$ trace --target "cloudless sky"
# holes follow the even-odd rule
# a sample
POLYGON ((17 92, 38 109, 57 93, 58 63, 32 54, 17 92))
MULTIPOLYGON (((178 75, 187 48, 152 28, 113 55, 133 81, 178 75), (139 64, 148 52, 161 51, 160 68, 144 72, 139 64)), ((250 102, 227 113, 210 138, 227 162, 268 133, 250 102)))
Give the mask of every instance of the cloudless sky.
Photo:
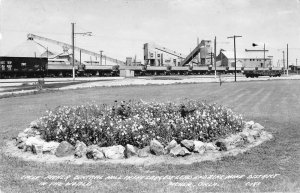
POLYGON ((26 34, 31 33, 71 44, 71 22, 75 22, 75 32, 82 32, 92 31, 93 36, 76 36, 76 45, 93 51, 104 50, 104 54, 125 61, 125 57, 136 55, 138 59, 143 60, 143 43, 153 42, 181 53, 186 54, 196 46, 198 36, 200 40, 217 38, 217 49, 233 50, 233 39, 227 39, 228 36, 237 35, 244 36, 237 39, 237 51, 242 52, 246 49, 252 49, 251 43, 266 43, 266 48, 271 51, 265 55, 274 55, 274 64, 282 58, 282 49, 286 49, 287 42, 290 48, 289 55, 290 64, 295 63, 296 58, 300 59, 300 0, 83 0, 0 0, 0 39, 0 55, 4 55, 27 39, 26 34))

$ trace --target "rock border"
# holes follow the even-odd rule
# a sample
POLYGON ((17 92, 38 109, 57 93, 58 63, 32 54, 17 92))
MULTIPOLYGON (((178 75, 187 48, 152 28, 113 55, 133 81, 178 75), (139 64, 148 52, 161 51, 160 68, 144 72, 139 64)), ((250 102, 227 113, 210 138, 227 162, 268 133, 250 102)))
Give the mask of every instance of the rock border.
POLYGON ((260 144, 273 138, 272 134, 265 131, 263 126, 252 121, 245 123, 245 127, 242 132, 227 137, 210 143, 204 143, 200 141, 184 140, 178 143, 173 139, 165 148, 160 142, 155 139, 152 140, 149 145, 142 149, 139 149, 129 144, 124 147, 120 145, 108 147, 100 147, 96 145, 86 146, 83 142, 77 141, 75 147, 65 141, 60 143, 52 141, 47 143, 40 137, 40 133, 35 128, 35 122, 31 123, 30 128, 26 128, 23 132, 19 133, 18 137, 6 142, 6 146, 2 150, 7 156, 19 158, 28 161, 32 161, 46 163, 88 164, 115 164, 138 165, 143 165, 170 164, 174 165, 185 164, 191 164, 204 161, 214 161, 219 160, 226 156, 234 156, 243 153, 260 144))

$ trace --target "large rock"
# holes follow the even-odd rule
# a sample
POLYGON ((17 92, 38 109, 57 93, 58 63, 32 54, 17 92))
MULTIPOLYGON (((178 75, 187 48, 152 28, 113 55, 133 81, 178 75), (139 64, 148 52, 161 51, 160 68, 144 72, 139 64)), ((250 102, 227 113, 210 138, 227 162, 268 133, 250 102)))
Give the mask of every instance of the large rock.
POLYGON ((254 130, 258 130, 259 131, 264 129, 264 127, 258 123, 256 123, 252 125, 252 129, 254 130))
POLYGON ((249 135, 251 135, 255 140, 260 137, 260 131, 258 130, 250 130, 248 131, 249 135))
POLYGON ((43 145, 39 144, 36 144, 32 146, 32 151, 34 154, 38 154, 39 155, 43 154, 43 145))
POLYGON ((250 134, 247 130, 247 133, 246 131, 242 131, 244 132, 240 133, 240 135, 244 141, 245 144, 253 143, 255 140, 253 136, 251 135, 250 134))
POLYGON ((43 144, 45 141, 44 140, 39 137, 41 136, 35 136, 33 137, 28 137, 26 141, 25 140, 25 144, 28 146, 31 146, 35 144, 43 144))
POLYGON ((217 147, 212 143, 205 143, 205 150, 208 151, 216 151, 217 149, 217 147))
POLYGON ((194 143, 194 148, 193 152, 200 153, 198 154, 203 154, 205 151, 205 144, 203 142, 195 140, 194 143))
POLYGON ((75 152, 74 154, 76 158, 78 158, 85 157, 87 152, 87 148, 86 144, 80 141, 77 141, 75 147, 75 152))
POLYGON ((105 159, 105 157, 103 153, 104 152, 98 151, 94 151, 92 157, 93 155, 93 159, 96 160, 100 160, 105 159))
POLYGON ((139 149, 138 152, 138 157, 147 157, 151 155, 150 150, 150 146, 147 146, 142 149, 139 149))
POLYGON ((54 155, 56 151, 56 150, 60 144, 60 143, 55 141, 51 141, 49 142, 45 142, 43 145, 43 146, 42 150, 44 154, 49 154, 54 155))
POLYGON ((236 135, 232 135, 228 137, 224 140, 224 142, 227 148, 230 149, 236 147, 242 147, 245 143, 244 139, 241 135, 237 134, 236 135))
POLYGON ((164 155, 165 153, 164 147, 160 142, 155 139, 153 139, 152 141, 151 139, 150 145, 150 149, 151 153, 155 154, 156 155, 164 155))
POLYGON ((250 134, 247 138, 248 142, 251 143, 255 142, 255 138, 251 135, 250 134))
POLYGON ((227 149, 227 145, 224 141, 220 140, 215 143, 215 144, 219 149, 219 151, 227 151, 228 147, 227 149))
POLYGON ((25 143, 25 141, 26 141, 28 136, 27 135, 26 133, 22 132, 20 133, 19 133, 17 137, 16 142, 17 145, 23 142, 25 143))
POLYGON ((182 145, 183 146, 186 148, 188 149, 186 150, 193 151, 194 149, 194 141, 192 140, 183 140, 180 142, 182 145))
POLYGON ((243 133, 238 134, 240 135, 240 136, 244 142, 244 144, 249 144, 250 143, 248 139, 248 136, 250 136, 248 132, 248 135, 243 133))
POLYGON ((20 142, 22 143, 18 143, 17 146, 19 149, 24 149, 25 147, 25 142, 20 142))
POLYGON ((170 150, 170 155, 174 157, 180 156, 184 156, 189 155, 192 153, 190 152, 186 149, 186 148, 179 145, 176 146, 170 150))
POLYGON ((45 141, 40 138, 40 136, 35 136, 33 137, 28 137, 23 148, 24 151, 33 151, 34 146, 35 147, 41 149, 39 148, 43 148, 42 147, 45 142, 45 141))
POLYGON ((124 154, 125 148, 121 145, 115 145, 117 146, 113 146, 101 148, 102 152, 103 152, 105 157, 109 159, 120 159, 124 158, 124 154))
POLYGON ((254 126, 254 121, 250 121, 245 123, 245 128, 253 129, 252 128, 253 124, 254 126))
POLYGON ((262 131, 260 135, 261 139, 266 140, 270 140, 274 137, 273 136, 272 134, 265 131, 262 131))
POLYGON ((89 159, 99 160, 100 159, 105 159, 104 155, 102 151, 102 147, 101 149, 98 145, 91 145, 87 147, 86 152, 87 150, 86 157, 89 159))
POLYGON ((165 150, 169 153, 171 149, 177 146, 178 144, 174 139, 170 142, 169 143, 165 148, 165 150))
POLYGON ((58 157, 63 157, 67 156, 74 155, 75 150, 74 146, 67 142, 68 141, 64 141, 60 143, 56 150, 55 155, 58 157))
POLYGON ((250 134, 249 133, 249 129, 244 129, 243 131, 239 133, 242 137, 246 136, 247 138, 250 134))
POLYGON ((134 156, 136 156, 138 153, 138 148, 132 145, 128 144, 125 146, 125 157, 128 158, 134 156))

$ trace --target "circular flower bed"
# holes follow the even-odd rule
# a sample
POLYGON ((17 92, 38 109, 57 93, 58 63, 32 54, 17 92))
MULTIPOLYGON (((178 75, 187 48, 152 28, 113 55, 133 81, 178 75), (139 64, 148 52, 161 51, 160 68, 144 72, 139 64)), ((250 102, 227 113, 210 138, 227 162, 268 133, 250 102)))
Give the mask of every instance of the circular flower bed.
POLYGON ((81 141, 88 145, 94 144, 102 147, 116 145, 122 145, 131 144, 140 148, 147 146, 151 140, 155 138, 165 145, 172 140, 180 141, 184 139, 190 139, 204 141, 202 142, 212 141, 230 134, 236 133, 241 131, 244 123, 242 117, 233 113, 230 109, 220 106, 214 104, 210 105, 199 101, 189 100, 178 104, 172 103, 159 103, 134 102, 130 101, 126 103, 124 101, 120 103, 115 102, 114 106, 101 105, 99 106, 94 104, 82 106, 70 107, 65 106, 61 107, 57 107, 54 111, 48 111, 46 115, 42 117, 37 121, 36 128, 41 134, 46 141, 67 141, 74 146, 77 140, 81 141))
POLYGON ((158 155, 170 154, 172 156, 183 156, 195 153, 202 154, 207 151, 226 151, 234 147, 242 146, 248 143, 252 143, 261 135, 263 127, 257 123, 251 122, 244 122, 241 115, 237 115, 230 109, 214 104, 207 104, 200 101, 192 100, 186 100, 180 103, 161 103, 151 102, 149 103, 142 101, 115 102, 113 106, 92 104, 73 107, 58 107, 52 111, 47 111, 45 115, 36 121, 32 122, 30 128, 25 129, 16 139, 16 145, 25 151, 30 151, 36 154, 54 154, 58 157, 62 157, 70 155, 75 155, 75 157, 84 157, 96 159, 116 159, 134 156, 147 157, 151 154, 158 155))

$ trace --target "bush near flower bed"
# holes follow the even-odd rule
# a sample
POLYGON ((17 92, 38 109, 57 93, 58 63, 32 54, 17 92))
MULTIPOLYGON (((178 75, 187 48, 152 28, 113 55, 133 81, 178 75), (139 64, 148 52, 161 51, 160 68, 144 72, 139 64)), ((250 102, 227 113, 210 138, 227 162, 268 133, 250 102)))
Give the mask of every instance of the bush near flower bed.
POLYGON ((72 107, 64 106, 58 107, 52 111, 47 111, 46 115, 40 118, 37 122, 36 128, 40 131, 42 138, 48 141, 67 141, 75 146, 77 140, 81 141, 88 145, 96 144, 103 147, 115 145, 123 145, 130 144, 140 148, 147 146, 150 142, 154 138, 161 142, 164 146, 174 139, 179 142, 185 139, 190 140, 199 140, 205 142, 209 142, 242 131, 244 124, 242 117, 233 113, 230 109, 214 104, 207 104, 203 102, 194 100, 189 100, 179 103, 163 103, 136 101, 123 102, 120 104, 115 101, 114 106, 90 104, 72 107))

